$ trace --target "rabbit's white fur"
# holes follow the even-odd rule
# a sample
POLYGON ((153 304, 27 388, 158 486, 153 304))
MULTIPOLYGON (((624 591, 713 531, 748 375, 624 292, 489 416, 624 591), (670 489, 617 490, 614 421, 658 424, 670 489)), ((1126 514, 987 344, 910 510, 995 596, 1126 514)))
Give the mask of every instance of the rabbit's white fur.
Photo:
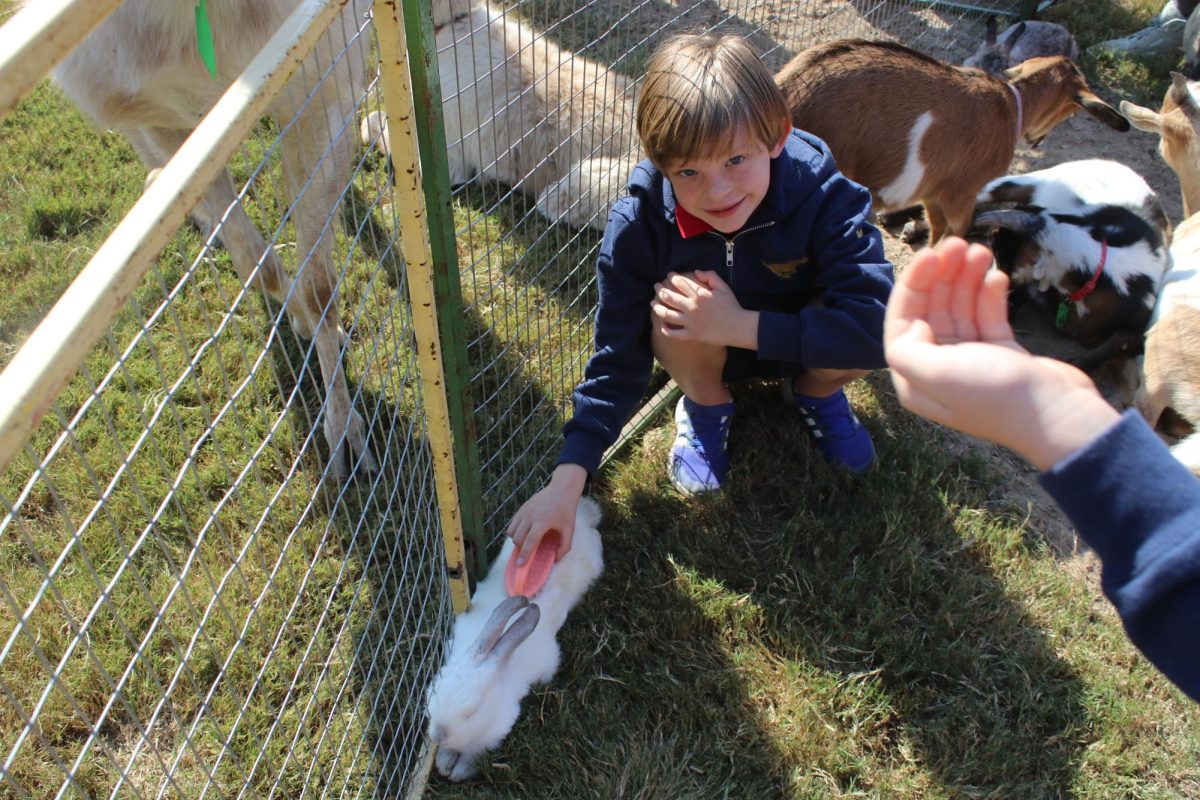
MULTIPOLYGON (((538 211, 549 220, 603 229, 609 210, 639 158, 634 127, 636 83, 598 63, 559 47, 548 37, 522 22, 514 13, 478 0, 439 0, 432 5, 442 93, 450 180, 455 186, 479 178, 503 182, 535 196, 538 211)), ((388 154, 391 149, 385 120, 375 111, 361 125, 362 140, 388 154)))
POLYGON ((571 550, 558 562, 527 608, 515 598, 505 607, 504 567, 513 551, 512 540, 506 542, 486 579, 477 586, 470 609, 457 617, 447 659, 431 685, 428 699, 429 737, 439 747, 436 762, 439 773, 459 782, 474 775, 477 756, 498 746, 517 721, 520 702, 534 684, 547 682, 559 667, 560 649, 555 637, 567 615, 603 570, 602 542, 597 528, 601 512, 594 501, 583 497, 579 505, 571 550), (514 635, 506 642, 500 632, 510 617, 517 618, 508 630, 514 635), (517 614, 533 615, 535 626, 530 634, 524 630, 531 623, 517 614))

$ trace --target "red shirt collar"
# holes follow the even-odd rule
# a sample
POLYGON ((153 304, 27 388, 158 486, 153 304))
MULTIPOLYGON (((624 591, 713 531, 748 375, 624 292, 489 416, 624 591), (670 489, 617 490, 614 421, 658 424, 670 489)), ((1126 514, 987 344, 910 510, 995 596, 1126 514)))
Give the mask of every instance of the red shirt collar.
POLYGON ((706 222, 690 213, 681 205, 680 206, 677 201, 675 211, 676 215, 677 227, 682 237, 686 239, 715 229, 706 222))

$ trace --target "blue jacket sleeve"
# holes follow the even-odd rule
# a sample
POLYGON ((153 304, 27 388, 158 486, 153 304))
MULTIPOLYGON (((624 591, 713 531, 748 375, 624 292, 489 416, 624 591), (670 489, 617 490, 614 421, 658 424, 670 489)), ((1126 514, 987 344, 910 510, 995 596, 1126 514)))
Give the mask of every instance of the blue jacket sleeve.
POLYGON ((1132 642, 1172 681, 1193 699, 1200 699, 1200 483, 1170 452, 1139 415, 1131 409, 1100 438, 1043 474, 1041 481, 1102 561, 1102 587, 1118 612, 1132 642))
POLYGON ((578 463, 594 474, 606 449, 616 441, 624 424, 634 412, 648 385, 653 363, 650 335, 650 305, 653 298, 655 250, 645 229, 630 212, 632 203, 627 199, 614 207, 602 242, 597 264, 599 302, 594 325, 594 350, 586 368, 584 379, 573 393, 574 414, 564 427, 565 442, 557 463, 578 463))
POLYGON ((892 265, 885 259, 881 234, 868 220, 872 202, 869 192, 837 171, 831 159, 826 159, 815 179, 823 181, 822 189, 810 195, 811 201, 797 213, 811 217, 809 252, 818 270, 817 283, 823 290, 821 305, 810 306, 798 313, 761 312, 758 333, 759 356, 763 358, 798 362, 809 368, 874 369, 885 366, 882 338, 884 311, 894 281, 892 265))

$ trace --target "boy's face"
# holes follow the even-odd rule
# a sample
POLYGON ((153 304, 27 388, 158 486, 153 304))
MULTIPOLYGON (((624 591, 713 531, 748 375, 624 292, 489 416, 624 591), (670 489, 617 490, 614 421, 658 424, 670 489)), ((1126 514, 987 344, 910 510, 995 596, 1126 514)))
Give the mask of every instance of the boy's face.
POLYGON ((673 187, 677 202, 691 214, 722 233, 732 233, 742 228, 766 195, 770 182, 770 161, 783 150, 787 134, 773 147, 769 148, 743 129, 738 129, 728 150, 718 151, 670 165, 666 173, 673 187))

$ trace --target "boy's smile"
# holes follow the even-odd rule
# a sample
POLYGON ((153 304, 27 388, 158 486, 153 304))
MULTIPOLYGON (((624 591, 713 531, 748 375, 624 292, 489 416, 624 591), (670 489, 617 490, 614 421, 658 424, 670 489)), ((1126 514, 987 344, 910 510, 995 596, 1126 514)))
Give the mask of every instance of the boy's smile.
POLYGON ((771 149, 739 127, 728 148, 671 165, 666 173, 672 184, 677 202, 689 213, 717 231, 728 234, 741 229, 766 195, 770 185, 770 163, 783 149, 787 134, 771 149))

